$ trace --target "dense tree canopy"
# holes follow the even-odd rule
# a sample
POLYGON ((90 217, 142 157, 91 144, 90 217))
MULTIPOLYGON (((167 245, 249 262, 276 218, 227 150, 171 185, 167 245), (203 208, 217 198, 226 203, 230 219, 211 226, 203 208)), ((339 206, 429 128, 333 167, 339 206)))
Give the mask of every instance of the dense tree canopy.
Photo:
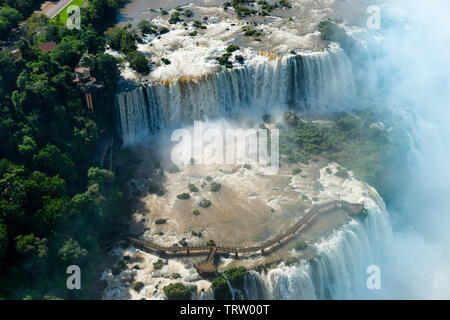
MULTIPOLYGON (((114 94, 118 73, 118 60, 104 52, 105 42, 102 34, 107 26, 114 21, 118 1, 104 0, 92 0, 87 7, 82 9, 82 28, 72 30, 41 15, 31 15, 20 29, 20 38, 17 44, 22 57, 17 56, 6 50, 0 52, 0 298, 30 299, 75 298, 91 297, 92 278, 99 255, 101 242, 114 232, 109 226, 125 212, 123 193, 113 173, 97 167, 91 155, 100 138, 100 132, 103 128, 113 133, 112 111, 114 94), (73 68, 78 65, 89 66, 94 77, 105 85, 102 90, 93 94, 95 113, 83 106, 81 92, 73 82, 73 68), (83 269, 82 292, 68 291, 66 287, 66 267, 76 263, 83 269), (56 47, 49 53, 41 51, 37 46, 48 41, 56 41, 56 47)), ((0 33, 16 25, 21 16, 28 17, 41 1, 13 0, 0 1, 0 33)))

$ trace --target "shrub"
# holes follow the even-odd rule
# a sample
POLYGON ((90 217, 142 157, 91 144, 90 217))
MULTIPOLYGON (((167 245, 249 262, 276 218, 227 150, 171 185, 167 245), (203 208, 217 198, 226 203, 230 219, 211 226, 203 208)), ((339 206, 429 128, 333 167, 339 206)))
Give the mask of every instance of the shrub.
POLYGON ((189 33, 189 35, 194 37, 195 36, 197 35, 197 31, 192 31, 194 32, 189 33))
POLYGON ((235 45, 231 45, 227 47, 227 50, 226 48, 227 53, 231 53, 240 49, 240 47, 235 45))
POLYGON ((345 179, 349 178, 349 176, 348 171, 342 168, 338 168, 338 169, 335 174, 335 176, 337 176, 343 179, 345 179))
POLYGON ((332 174, 332 172, 330 168, 326 168, 326 170, 325 170, 327 174, 332 174))
POLYGON ((193 214, 197 216, 200 215, 200 211, 199 210, 195 210, 194 209, 193 214))
POLYGON ((170 17, 168 21, 169 24, 176 24, 178 22, 183 21, 179 18, 180 16, 180 12, 174 12, 170 17))
POLYGON ((167 219, 157 219, 155 222, 155 224, 160 225, 165 224, 167 221, 167 219))
POLYGON ((294 249, 298 251, 303 250, 307 248, 307 243, 304 241, 300 241, 296 242, 296 243, 294 247, 294 249))
POLYGON ((153 263, 153 266, 155 270, 159 270, 162 269, 163 265, 164 264, 162 259, 158 259, 157 261, 153 263))
POLYGON ((214 240, 208 240, 206 243, 207 246, 211 246, 215 245, 215 244, 214 240))
POLYGON ((151 22, 147 20, 143 20, 139 22, 138 27, 143 34, 150 34, 148 33, 156 34, 157 32, 157 26, 151 23, 151 22))
POLYGON ((168 169, 168 172, 171 173, 177 173, 181 171, 179 167, 175 165, 174 165, 168 169))
POLYGON ((133 288, 134 290, 139 292, 144 286, 144 284, 142 282, 138 281, 139 282, 134 282, 133 284, 133 288))
POLYGON ((243 64, 244 62, 244 57, 241 55, 237 55, 236 54, 235 59, 238 63, 243 64))
POLYGON ((161 231, 160 231, 156 233, 158 234, 156 235, 161 236, 165 234, 161 231))
POLYGON ((189 184, 188 187, 191 193, 192 192, 197 192, 200 190, 193 184, 189 184))
POLYGON ((136 51, 132 51, 126 54, 126 60, 129 62, 131 67, 138 72, 144 75, 147 75, 150 71, 150 69, 147 58, 143 53, 136 51))
POLYGON ((190 198, 190 194, 188 193, 184 193, 177 195, 177 198, 182 200, 186 200, 190 198))
POLYGON ((163 288, 163 291, 169 300, 190 300, 192 292, 193 292, 192 287, 188 287, 184 285, 181 283, 173 283, 168 285, 163 288))
POLYGON ((293 175, 296 175, 301 173, 303 171, 299 168, 294 168, 292 171, 293 175))
POLYGON ((339 42, 340 40, 344 39, 346 35, 344 30, 343 30, 330 20, 327 20, 320 22, 318 28, 321 34, 322 39, 328 41, 335 41, 339 42))
POLYGON ((248 273, 248 272, 245 267, 241 266, 242 267, 233 267, 224 271, 224 274, 232 286, 240 290, 243 290, 244 278, 248 273))
POLYGON ((279 6, 287 8, 292 8, 292 5, 286 0, 280 0, 278 4, 279 4, 279 6))
POLYGON ((210 182, 214 179, 212 177, 208 175, 208 177, 207 175, 205 179, 209 182, 210 182))
POLYGON ((244 33, 245 36, 251 36, 255 35, 256 31, 254 30, 246 30, 244 33))
POLYGON ((249 164, 245 164, 243 167, 246 169, 250 170, 251 169, 251 165, 249 164))
POLYGON ((184 238, 182 239, 178 242, 182 247, 186 247, 188 244, 184 238))
POLYGON ((212 182, 211 185, 211 191, 213 192, 217 192, 221 189, 221 185, 220 183, 212 182))
POLYGON ((120 27, 118 26, 110 29, 106 34, 106 42, 112 49, 122 51, 120 52, 126 53, 136 51, 136 42, 140 38, 136 31, 136 30, 131 29, 131 25, 126 25, 128 26, 120 27))
POLYGON ((172 276, 173 279, 177 279, 181 278, 181 275, 178 273, 173 273, 172 276))
POLYGON ((307 201, 309 199, 308 196, 304 195, 302 195, 302 200, 307 201))
POLYGON ((163 27, 158 30, 158 31, 160 35, 161 35, 165 34, 169 32, 169 29, 167 27, 163 27))
POLYGON ((207 208, 211 206, 211 201, 206 199, 204 199, 200 201, 199 206, 205 208, 207 208))
POLYGON ((161 60, 164 64, 169 65, 171 64, 171 61, 166 58, 162 57, 164 58, 161 58, 161 60))

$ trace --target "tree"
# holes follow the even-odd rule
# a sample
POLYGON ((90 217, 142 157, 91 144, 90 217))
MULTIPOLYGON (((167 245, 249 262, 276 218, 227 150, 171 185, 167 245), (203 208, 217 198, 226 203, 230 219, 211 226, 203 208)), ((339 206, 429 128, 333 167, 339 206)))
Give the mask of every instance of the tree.
POLYGON ((62 177, 74 180, 74 170, 75 166, 73 162, 67 154, 61 152, 61 150, 54 145, 48 143, 46 146, 33 156, 33 163, 36 169, 40 171, 46 172, 51 175, 55 175, 60 174, 62 177))
POLYGON ((67 262, 72 264, 76 264, 80 262, 83 258, 87 256, 88 252, 87 250, 80 247, 79 243, 75 240, 71 238, 71 239, 66 240, 63 245, 58 251, 58 255, 62 261, 67 262))
POLYGON ((18 23, 22 18, 21 14, 15 9, 7 6, 3 7, 0 7, 0 38, 7 38, 11 29, 17 27, 18 23))
POLYGON ((23 61, 21 61, 13 54, 8 50, 2 50, 0 53, 0 94, 4 95, 5 94, 10 93, 15 89, 16 85, 16 80, 21 71, 24 67, 23 61))
POLYGON ((33 229, 37 234, 42 236, 50 234, 55 232, 57 226, 64 216, 66 209, 67 204, 65 200, 61 199, 55 199, 45 196, 43 199, 43 207, 35 212, 32 217, 33 225, 33 229))
POLYGON ((218 300, 231 300, 232 296, 231 292, 229 288, 228 283, 225 277, 224 276, 220 276, 212 280, 211 285, 211 286, 213 290, 215 299, 218 300))
POLYGON ((102 188, 107 184, 112 182, 114 178, 114 174, 106 169, 102 169, 97 167, 90 167, 88 171, 88 180, 89 178, 88 184, 91 185, 96 183, 102 188))
POLYGON ((8 245, 8 236, 7 227, 4 223, 3 220, 0 219, 0 267, 1 267, 3 263, 2 262, 4 256, 8 245))
POLYGON ((146 56, 140 52, 136 51, 130 51, 126 56, 127 61, 129 62, 131 67, 141 74, 146 75, 150 72, 150 68, 146 56))
POLYGON ((105 41, 103 37, 99 36, 97 32, 95 30, 92 26, 89 26, 85 32, 83 32, 80 38, 81 43, 84 48, 84 49, 88 51, 88 53, 96 53, 103 50, 105 43, 105 41))
POLYGON ((16 252, 21 255, 34 255, 39 258, 43 258, 47 256, 48 252, 47 243, 47 239, 41 239, 37 237, 32 233, 27 235, 20 235, 15 238, 16 242, 16 252))
POLYGON ((18 145, 18 150, 21 155, 28 157, 32 155, 35 151, 37 147, 36 143, 35 142, 32 137, 26 136, 24 136, 23 139, 22 144, 18 145))
POLYGON ((73 68, 77 65, 81 55, 80 49, 81 45, 79 41, 72 36, 65 36, 59 44, 58 43, 52 52, 51 55, 55 61, 56 61, 61 65, 67 65, 73 68))
POLYGON ((141 37, 137 34, 135 30, 131 29, 131 24, 122 27, 118 26, 111 29, 106 33, 106 42, 112 49, 120 51, 126 53, 136 50, 136 41, 141 37))
POLYGON ((153 33, 151 34, 156 34, 157 32, 157 26, 153 24, 148 20, 143 20, 139 22, 138 27, 141 32, 141 33, 146 34, 153 33))

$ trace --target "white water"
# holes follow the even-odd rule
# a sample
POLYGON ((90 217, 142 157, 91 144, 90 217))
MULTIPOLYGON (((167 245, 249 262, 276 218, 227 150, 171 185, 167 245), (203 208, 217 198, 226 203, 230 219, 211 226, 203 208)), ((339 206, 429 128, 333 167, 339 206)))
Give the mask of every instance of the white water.
MULTIPOLYGON (((357 94, 355 79, 361 80, 358 74, 354 75, 352 66, 345 52, 337 46, 332 46, 323 52, 305 53, 296 56, 289 55, 273 59, 262 57, 249 61, 242 67, 215 73, 210 73, 200 78, 187 81, 172 81, 168 83, 159 83, 117 94, 117 106, 120 130, 125 144, 140 143, 161 128, 170 127, 190 121, 224 116, 229 117, 245 114, 261 115, 275 108, 291 107, 299 109, 322 112, 331 107, 334 111, 357 94)), ((264 274, 253 272, 245 279, 244 290, 248 299, 332 299, 373 298, 377 295, 367 289, 366 282, 368 276, 366 272, 367 267, 373 264, 382 265, 387 244, 392 244, 392 233, 388 216, 381 199, 376 203, 369 203, 369 216, 363 223, 353 220, 347 225, 335 231, 325 239, 314 245, 315 255, 294 266, 283 265, 264 274)))
POLYGON ((233 70, 207 74, 199 79, 188 81, 174 81, 169 84, 156 84, 117 94, 117 103, 120 127, 125 145, 141 141, 161 128, 175 125, 179 123, 223 116, 231 117, 247 113, 261 115, 276 107, 291 107, 321 111, 332 103, 334 109, 339 102, 355 96, 355 86, 352 67, 344 51, 337 46, 333 46, 323 52, 305 53, 298 55, 290 55, 272 60, 265 57, 253 60, 244 66, 233 70))
POLYGON ((244 285, 245 292, 250 299, 355 299, 374 298, 374 292, 367 289, 366 282, 368 276, 366 272, 367 267, 371 265, 382 265, 384 258, 384 251, 391 242, 392 236, 388 215, 384 208, 380 208, 372 202, 366 203, 369 210, 369 215, 363 223, 353 220, 347 225, 333 232, 329 237, 314 245, 315 255, 307 259, 303 259, 298 265, 292 266, 283 265, 264 274, 260 274, 252 271, 245 280, 244 285))

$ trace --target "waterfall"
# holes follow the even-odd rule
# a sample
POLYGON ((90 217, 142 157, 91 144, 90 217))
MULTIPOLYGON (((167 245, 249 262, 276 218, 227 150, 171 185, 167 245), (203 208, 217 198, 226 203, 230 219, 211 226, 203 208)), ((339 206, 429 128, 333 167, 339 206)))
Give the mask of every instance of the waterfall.
POLYGON ((335 231, 328 237, 313 245, 314 254, 302 259, 296 266, 287 266, 283 264, 276 268, 261 274, 251 270, 244 282, 244 289, 249 299, 350 299, 370 297, 366 284, 367 277, 366 270, 369 265, 381 265, 383 258, 383 250, 387 248, 392 236, 388 215, 383 205, 379 206, 373 204, 369 208, 367 217, 363 222, 353 219, 346 225, 335 231))
POLYGON ((141 141, 161 128, 192 120, 199 120, 221 116, 234 116, 248 112, 253 113, 271 110, 275 107, 285 106, 296 108, 316 110, 349 97, 353 97, 355 93, 355 86, 352 67, 346 53, 335 44, 322 52, 311 52, 274 58, 253 59, 240 68, 207 74, 194 79, 180 79, 170 82, 154 84, 129 91, 118 93, 116 97, 119 130, 125 143, 130 144, 141 141))

